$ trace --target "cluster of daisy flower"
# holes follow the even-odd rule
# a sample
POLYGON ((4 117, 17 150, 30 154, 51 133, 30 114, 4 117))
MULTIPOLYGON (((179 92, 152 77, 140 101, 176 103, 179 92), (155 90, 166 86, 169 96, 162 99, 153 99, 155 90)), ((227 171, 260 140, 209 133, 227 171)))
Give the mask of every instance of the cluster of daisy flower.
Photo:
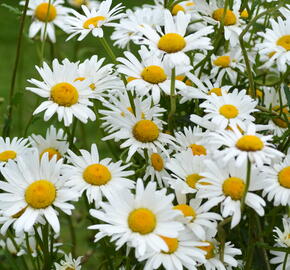
POLYGON ((37 270, 43 264, 44 269, 80 270, 92 256, 86 253, 75 259, 76 238, 72 240, 72 254, 65 254, 60 234, 64 231, 63 214, 67 215, 73 238, 75 228, 70 216, 80 208, 95 234, 93 249, 107 254, 99 257, 98 265, 108 265, 108 269, 164 269, 168 270, 197 269, 216 270, 233 269, 255 269, 265 263, 265 269, 290 269, 290 223, 289 219, 290 199, 290 110, 290 5, 283 1, 271 1, 209 0, 179 1, 161 0, 125 11, 122 3, 112 4, 112 0, 98 1, 69 1, 65 4, 62 0, 26 0, 22 4, 28 4, 27 15, 32 17, 29 33, 29 38, 56 41, 55 25, 64 31, 68 41, 77 36, 77 42, 82 42, 90 34, 99 41, 108 57, 100 58, 97 54, 79 61, 53 59, 35 67, 40 77, 29 79, 27 89, 43 99, 32 115, 44 113, 44 121, 57 122, 65 129, 49 126, 45 136, 33 134, 27 138, 0 138, 0 219, 3 249, 19 257, 33 259, 27 262, 37 270), (77 121, 90 126, 92 121, 98 121, 94 132, 102 134, 102 142, 94 141, 88 149, 78 149, 82 138, 76 135, 77 121), (108 43, 107 26, 113 29, 108 43), (123 51, 116 57, 113 46, 123 51), (108 153, 101 148, 105 143, 108 147, 108 153), (275 226, 276 239, 271 234, 275 226), (85 202, 86 210, 82 209, 81 202, 85 202), (283 232, 278 228, 283 221, 283 232), (264 255, 254 259, 256 253, 264 255))

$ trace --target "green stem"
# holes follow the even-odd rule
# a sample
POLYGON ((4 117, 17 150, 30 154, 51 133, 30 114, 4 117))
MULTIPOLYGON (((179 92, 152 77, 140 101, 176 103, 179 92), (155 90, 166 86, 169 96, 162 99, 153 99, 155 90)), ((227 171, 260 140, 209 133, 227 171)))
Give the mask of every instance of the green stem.
POLYGON ((283 266, 282 270, 286 270, 287 263, 288 253, 289 252, 285 252, 285 258, 284 256, 283 266))
POLYGON ((174 129, 173 125, 174 115, 176 111, 176 103, 175 86, 175 82, 176 78, 175 73, 176 75, 175 68, 173 68, 171 74, 171 81, 170 98, 170 105, 171 109, 168 115, 168 123, 169 131, 173 134, 174 129))
POLYGON ((41 46, 41 51, 40 58, 41 64, 42 64, 44 57, 44 52, 46 40, 47 27, 49 15, 51 4, 51 0, 49 0, 48 3, 48 7, 45 19, 45 24, 43 38, 41 46))
POLYGON ((248 157, 247 162, 247 170, 246 179, 246 183, 242 199, 241 200, 241 214, 244 210, 245 206, 245 201, 247 193, 249 188, 251 175, 251 162, 248 157))
POLYGON ((17 41, 16 56, 13 68, 12 75, 11 83, 10 87, 7 110, 8 110, 7 115, 7 117, 4 123, 3 131, 2 132, 2 136, 5 137, 9 136, 10 132, 12 119, 13 109, 13 100, 15 88, 16 79, 17 75, 17 71, 20 59, 20 55, 21 51, 23 37, 25 22, 26 17, 28 8, 29 0, 25 0, 25 3, 22 15, 20 21, 20 27, 17 41))
POLYGON ((70 233, 72 246, 71 247, 71 252, 73 257, 75 257, 76 253, 76 236, 75 229, 74 229, 72 217, 68 215, 66 215, 69 226, 70 233))
POLYGON ((43 245, 43 249, 44 261, 43 270, 51 270, 51 261, 49 249, 49 226, 47 222, 42 228, 42 233, 43 245))
POLYGON ((247 251, 246 256, 247 254, 245 266, 244 270, 251 270, 252 268, 252 264, 255 247, 255 243, 254 234, 255 233, 254 228, 253 220, 252 215, 249 214, 249 231, 248 236, 249 234, 249 239, 247 251))
POLYGON ((230 222, 231 222, 232 218, 233 217, 229 217, 225 219, 218 224, 218 235, 220 243, 220 249, 219 247, 220 253, 220 258, 221 262, 224 262, 224 251, 226 239, 226 233, 223 227, 230 222))

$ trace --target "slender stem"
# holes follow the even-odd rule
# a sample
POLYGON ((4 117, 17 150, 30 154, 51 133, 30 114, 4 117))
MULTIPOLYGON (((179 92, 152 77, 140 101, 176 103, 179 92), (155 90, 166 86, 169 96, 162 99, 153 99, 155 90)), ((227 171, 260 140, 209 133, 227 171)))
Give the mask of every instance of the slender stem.
POLYGON ((252 264, 255 247, 255 241, 254 236, 255 232, 252 215, 250 213, 249 215, 249 234, 248 232, 249 237, 248 246, 246 255, 247 255, 246 259, 245 268, 243 269, 247 270, 251 270, 252 268, 252 264))
POLYGON ((246 180, 246 184, 242 199, 241 200, 241 212, 243 212, 245 205, 245 201, 247 193, 249 188, 251 175, 251 162, 248 157, 247 162, 247 171, 246 180))
POLYGON ((71 239, 72 244, 71 249, 72 256, 75 257, 76 251, 76 236, 75 229, 74 229, 72 217, 68 215, 66 215, 69 226, 70 233, 71 239))
POLYGON ((41 46, 41 51, 40 58, 41 64, 42 64, 44 56, 44 52, 46 40, 47 27, 49 15, 51 4, 51 0, 49 0, 48 3, 48 7, 45 19, 45 24, 43 38, 41 46))
POLYGON ((51 261, 49 249, 49 226, 47 222, 42 228, 43 247, 43 249, 44 261, 43 270, 50 270, 51 268, 51 261))
POLYGON ((229 217, 225 219, 218 224, 218 233, 220 244, 220 259, 223 263, 224 261, 224 252, 226 237, 226 233, 223 227, 230 222, 231 222, 232 218, 233 217, 229 217))
POLYGON ((284 256, 283 266, 282 270, 286 270, 287 263, 288 253, 289 252, 285 252, 285 258, 284 256))
POLYGON ((13 68, 12 74, 12 78, 10 87, 9 96, 8 100, 9 100, 7 108, 8 112, 7 113, 7 119, 5 120, 3 129, 2 133, 3 137, 9 136, 10 132, 12 119, 13 109, 13 100, 15 88, 17 73, 18 65, 19 65, 21 49, 22 45, 23 37, 25 22, 26 17, 28 8, 29 0, 25 0, 25 3, 22 15, 20 21, 20 27, 17 42, 16 52, 16 56, 13 68))
POLYGON ((176 78, 175 73, 176 75, 175 68, 172 69, 171 77, 171 81, 170 98, 170 103, 171 109, 168 115, 168 123, 169 131, 173 134, 174 129, 173 125, 174 115, 176 111, 176 103, 175 86, 175 82, 176 78))

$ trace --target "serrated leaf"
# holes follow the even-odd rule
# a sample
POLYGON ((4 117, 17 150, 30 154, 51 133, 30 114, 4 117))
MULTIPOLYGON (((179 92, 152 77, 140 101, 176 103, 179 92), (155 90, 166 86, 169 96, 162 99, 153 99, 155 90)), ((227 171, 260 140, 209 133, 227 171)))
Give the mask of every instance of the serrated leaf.
POLYGON ((289 86, 285 85, 284 87, 284 91, 288 102, 288 107, 290 107, 290 90, 289 86))
POLYGON ((1 4, 1 7, 2 5, 5 9, 6 8, 11 12, 17 15, 21 15, 22 13, 18 8, 5 4, 1 4))

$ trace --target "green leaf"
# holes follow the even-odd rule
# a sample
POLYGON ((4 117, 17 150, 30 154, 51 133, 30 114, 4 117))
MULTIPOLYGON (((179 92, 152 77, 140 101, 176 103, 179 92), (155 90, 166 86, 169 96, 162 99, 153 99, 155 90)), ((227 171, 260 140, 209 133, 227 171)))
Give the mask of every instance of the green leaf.
POLYGON ((288 102, 288 107, 290 107, 290 90, 289 86, 285 85, 284 87, 284 91, 288 102))
POLYGON ((5 9, 6 8, 11 12, 17 15, 21 15, 22 13, 18 8, 5 4, 1 4, 1 7, 2 5, 5 9))

